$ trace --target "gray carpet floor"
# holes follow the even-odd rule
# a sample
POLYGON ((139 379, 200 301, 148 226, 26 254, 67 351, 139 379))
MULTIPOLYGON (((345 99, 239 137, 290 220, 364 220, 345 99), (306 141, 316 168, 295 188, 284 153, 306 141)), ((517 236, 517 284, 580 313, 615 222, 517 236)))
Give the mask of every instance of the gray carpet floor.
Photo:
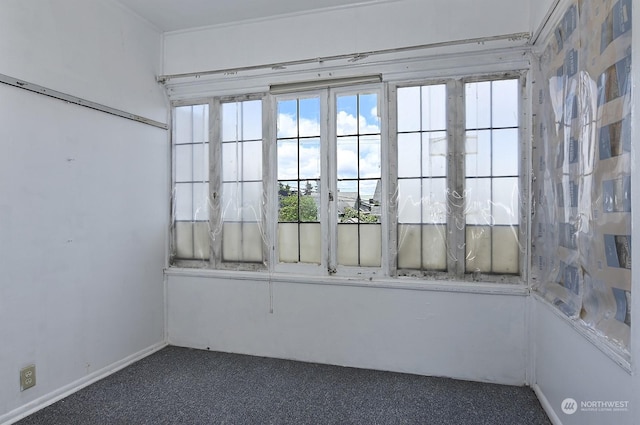
POLYGON ((531 388, 471 382, 315 364, 181 348, 170 346, 18 422, 19 425, 56 425, 111 424, 126 425, 149 424, 430 424, 474 425, 495 424, 515 425, 522 424, 551 425, 531 388))

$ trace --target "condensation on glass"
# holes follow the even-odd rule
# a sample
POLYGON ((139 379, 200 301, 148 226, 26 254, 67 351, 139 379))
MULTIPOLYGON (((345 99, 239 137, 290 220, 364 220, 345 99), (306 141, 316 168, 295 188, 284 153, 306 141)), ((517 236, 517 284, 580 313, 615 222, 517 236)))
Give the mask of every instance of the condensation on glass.
POLYGON ((336 96, 336 168, 337 190, 336 196, 337 232, 337 265, 348 266, 380 267, 382 255, 382 236, 381 139, 380 120, 378 114, 378 94, 364 93, 336 96))
POLYGON ((316 96, 281 100, 277 102, 277 191, 278 213, 277 243, 278 263, 300 263, 321 264, 322 258, 321 205, 320 201, 321 191, 320 181, 321 173, 321 153, 320 98, 316 96))
POLYGON ((210 255, 209 222, 209 204, 208 200, 209 182, 209 104, 202 105, 182 106, 175 108, 173 144, 174 172, 173 208, 174 234, 174 259, 187 259, 208 260, 210 255))
POLYGON ((262 169, 263 165, 262 152, 262 100, 248 100, 221 103, 221 154, 222 158, 220 207, 222 222, 221 236, 222 240, 222 262, 262 263, 263 258, 262 200, 263 194, 262 169))

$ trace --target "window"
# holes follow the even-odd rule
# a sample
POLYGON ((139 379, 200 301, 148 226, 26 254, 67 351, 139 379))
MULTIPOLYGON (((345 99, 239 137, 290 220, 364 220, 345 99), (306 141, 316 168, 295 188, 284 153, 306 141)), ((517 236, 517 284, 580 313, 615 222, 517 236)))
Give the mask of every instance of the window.
POLYGON ((426 271, 447 271, 447 153, 448 149, 446 105, 446 84, 398 88, 397 103, 398 223, 398 253, 397 263, 399 269, 412 269, 426 271))
POLYGON ((217 229, 220 237, 215 239, 215 251, 221 253, 214 258, 221 263, 263 263, 263 231, 262 226, 263 210, 262 201, 263 197, 262 124, 262 100, 226 100, 220 104, 220 124, 215 136, 220 138, 219 142, 220 150, 214 150, 215 164, 221 164, 221 199, 217 203, 215 222, 221 222, 221 228, 217 229))
POLYGON ((420 84, 367 84, 333 88, 215 98, 205 105, 177 105, 174 110, 175 192, 174 259, 211 260, 208 267, 327 274, 370 276, 423 275, 486 278, 490 275, 520 275, 523 262, 520 244, 523 212, 521 207, 522 157, 519 103, 522 86, 519 76, 496 79, 452 79, 420 84), (210 107, 212 128, 208 128, 210 107))
POLYGON ((319 96, 284 98, 277 100, 277 184, 278 226, 277 230, 278 246, 278 263, 297 263, 322 264, 323 245, 321 215, 322 211, 321 194, 321 171, 325 167, 321 152, 321 109, 319 96))
POLYGON ((173 244, 173 258, 179 260, 208 260, 210 255, 209 232, 209 204, 208 200, 209 180, 209 104, 182 106, 174 108, 173 158, 174 172, 173 211, 174 235, 173 244))
POLYGON ((310 94, 283 95, 276 98, 276 164, 277 187, 275 199, 278 208, 276 264, 303 264, 325 267, 332 272, 341 267, 379 268, 382 264, 381 129, 378 113, 379 94, 377 90, 340 90, 326 89, 310 94))
POLYGON ((488 274, 520 274, 520 198, 519 79, 464 82, 452 81, 440 84, 398 87, 396 96, 397 126, 397 266, 400 274, 446 271, 455 275, 475 273, 488 274))
POLYGON ((519 177, 518 80, 511 80, 476 82, 465 84, 466 114, 465 136, 466 140, 465 153, 465 169, 466 271, 473 272, 515 274, 519 273, 519 261, 518 230, 520 213, 519 208, 519 177))

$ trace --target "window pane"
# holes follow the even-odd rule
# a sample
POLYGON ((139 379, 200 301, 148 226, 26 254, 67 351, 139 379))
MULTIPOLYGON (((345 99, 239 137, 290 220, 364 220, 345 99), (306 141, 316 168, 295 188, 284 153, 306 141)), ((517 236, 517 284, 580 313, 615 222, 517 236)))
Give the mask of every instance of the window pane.
POLYGON ((418 177, 422 175, 421 166, 421 155, 418 154, 421 148, 420 133, 410 133, 406 134, 398 134, 398 177, 418 177))
POLYGON ((446 225, 423 225, 422 246, 422 269, 427 270, 445 271, 447 267, 446 240, 447 240, 446 225))
POLYGON ((422 86, 422 131, 446 130, 446 85, 435 85, 431 86, 422 86))
POLYGON ((239 123, 239 116, 238 103, 232 102, 234 103, 225 103, 221 105, 222 111, 221 110, 222 132, 222 141, 235 141, 241 139, 240 135, 241 131, 238 127, 239 123))
POLYGON ((193 166, 192 162, 193 156, 193 145, 189 144, 183 145, 175 145, 175 152, 174 162, 175 170, 175 182, 189 182, 193 181, 193 166))
POLYGON ((359 133, 357 96, 353 95, 351 96, 339 96, 337 99, 337 112, 336 125, 337 135, 354 135, 359 133))
POLYGON ((359 174, 361 178, 377 178, 381 177, 381 147, 380 136, 361 136, 359 146, 359 164, 360 172, 359 174))
POLYGON ((208 181, 209 177, 209 147, 208 143, 200 143, 202 144, 193 145, 193 180, 203 182, 208 181))
POLYGON ((466 110, 466 129, 489 128, 491 125, 491 82, 487 82, 467 83, 465 88, 466 110))
POLYGON ((419 86, 413 87, 398 88, 397 93, 397 124, 399 132, 416 132, 421 130, 421 109, 420 105, 421 101, 421 89, 419 86))
POLYGON ((293 179, 298 179, 298 141, 294 139, 295 140, 278 140, 277 147, 278 171, 277 170, 278 180, 293 179))
POLYGON ((518 224, 519 219, 518 178, 497 178, 493 180, 493 210, 492 214, 495 225, 503 225, 518 224))
POLYGON ((491 157, 491 130, 484 130, 480 131, 467 131, 466 136, 465 167, 465 173, 467 177, 484 176, 491 176, 491 157))
POLYGON ((278 223, 278 248, 279 262, 284 263, 297 263, 299 260, 299 226, 297 222, 295 223, 278 223))
POLYGON ((192 105, 193 119, 193 137, 192 141, 195 143, 209 142, 209 128, 208 105, 192 105))
POLYGON ((241 179, 245 181, 250 180, 262 180, 262 141, 257 141, 253 142, 243 142, 241 145, 241 152, 243 160, 243 167, 241 171, 241 179))
POLYGON ((403 179, 398 182, 398 223, 422 223, 421 211, 422 199, 421 179, 403 179))
POLYGON ((302 236, 300 239, 300 262, 309 263, 321 264, 321 248, 322 242, 321 227, 320 223, 306 223, 304 224, 300 224, 300 232, 302 236))
POLYGON ((447 158, 447 139, 446 132, 423 133, 423 172, 422 176, 426 177, 433 176, 438 176, 442 177, 446 176, 447 158))
POLYGON ((492 127, 518 127, 518 122, 519 111, 518 104, 518 80, 512 79, 513 80, 492 81, 492 127))
POLYGON ((398 269, 422 269, 422 245, 421 241, 422 237, 422 225, 417 224, 407 225, 402 224, 398 226, 398 269))
POLYGON ((491 193, 491 178, 468 178, 465 182, 465 207, 466 221, 467 225, 489 225, 493 223, 491 203, 492 198, 491 193))
POLYGON ((358 178, 358 141, 357 137, 339 137, 337 140, 337 175, 338 179, 358 178))
POLYGON ((380 134, 380 122, 378 114, 378 96, 375 94, 359 94, 359 109, 358 114, 359 130, 359 134, 380 134))
POLYGON ((176 222, 174 232, 175 230, 176 257, 182 259, 190 259, 194 258, 193 254, 194 250, 193 243, 193 233, 192 222, 176 222))
POLYGON ((381 267, 381 225, 377 224, 360 224, 360 239, 359 243, 360 251, 360 266, 369 267, 381 267))
POLYGON ((487 273, 491 272, 491 226, 477 226, 467 225, 466 232, 466 263, 465 268, 468 273, 477 272, 483 272, 487 273))
POLYGON ((277 132, 277 137, 279 138, 298 137, 298 113, 297 100, 278 101, 277 132))
POLYGON ((199 259, 208 260, 210 256, 210 247, 209 226, 209 222, 194 222, 190 223, 193 227, 193 238, 194 246, 193 250, 194 254, 194 258, 199 259))
POLYGON ((338 247, 337 258, 338 264, 348 266, 359 266, 358 256, 359 256, 358 224, 338 224, 338 234, 337 243, 338 247))
POLYGON ((174 198, 174 209, 175 219, 179 221, 189 221, 193 220, 193 185, 190 183, 175 183, 174 198))
POLYGON ((317 97, 312 98, 300 99, 299 106, 300 123, 299 124, 299 137, 320 137, 320 99, 317 97))
POLYGON ((519 162, 518 145, 518 129, 503 129, 501 130, 493 130, 492 134, 493 138, 492 156, 493 176, 514 176, 518 175, 519 162))
POLYGON ((422 188, 422 223, 446 223, 447 217, 447 204, 446 179, 442 178, 432 178, 430 179, 423 179, 422 188))
POLYGON ((242 140, 262 140, 262 100, 255 100, 253 101, 249 101, 241 102, 239 105, 241 109, 242 129, 242 140))
MULTIPOLYGON (((299 153, 300 153, 299 164, 300 179, 316 179, 320 178, 321 157, 320 152, 320 138, 313 138, 311 139, 304 139, 300 140, 299 153)), ((289 176, 284 178, 290 178, 289 176)))
POLYGON ((236 181, 240 180, 239 169, 238 165, 240 154, 239 144, 234 142, 230 143, 222 143, 222 179, 226 182, 236 181))
POLYGON ((493 262, 492 273, 519 274, 519 260, 518 227, 504 226, 496 226, 493 228, 492 243, 492 252, 493 262))
POLYGON ((186 106, 182 107, 175 107, 175 137, 174 144, 193 143, 192 130, 192 126, 193 122, 192 117, 192 106, 186 106))
POLYGON ((278 196, 279 206, 278 222, 298 222, 300 217, 299 214, 299 181, 285 181, 283 182, 278 182, 279 186, 278 196))

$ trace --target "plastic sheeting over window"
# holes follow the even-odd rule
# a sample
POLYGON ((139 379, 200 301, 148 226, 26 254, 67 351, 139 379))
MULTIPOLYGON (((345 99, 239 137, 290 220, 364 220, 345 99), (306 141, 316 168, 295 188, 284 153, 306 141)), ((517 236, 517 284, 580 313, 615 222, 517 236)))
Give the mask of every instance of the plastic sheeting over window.
POLYGON ((628 350, 630 340, 631 270, 630 134, 631 124, 631 0, 582 0, 575 3, 566 11, 541 56, 536 70, 534 92, 538 98, 534 103, 534 179, 532 191, 534 198, 532 273, 535 289, 567 315, 580 321, 628 350))

